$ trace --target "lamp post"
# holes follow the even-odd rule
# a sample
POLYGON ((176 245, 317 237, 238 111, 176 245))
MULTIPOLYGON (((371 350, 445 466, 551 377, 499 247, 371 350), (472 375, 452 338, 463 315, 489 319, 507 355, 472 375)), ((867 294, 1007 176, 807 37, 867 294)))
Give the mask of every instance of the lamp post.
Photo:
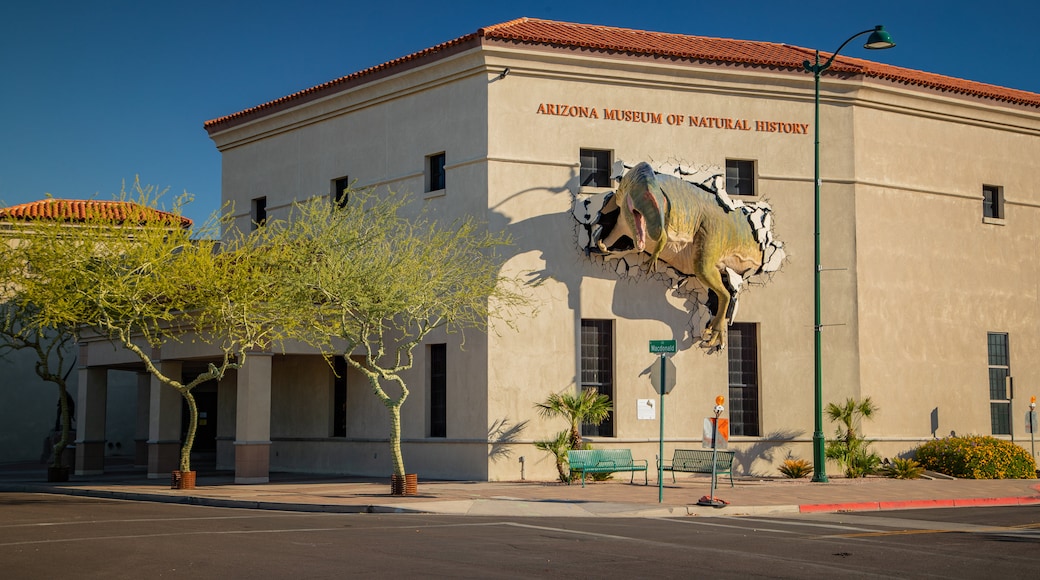
POLYGON ((850 37, 821 65, 819 51, 815 51, 815 62, 804 61, 803 67, 814 75, 814 110, 815 114, 814 127, 815 132, 814 153, 814 305, 815 369, 815 415, 813 439, 813 461, 814 467, 813 482, 827 482, 824 448, 825 444, 822 421, 822 373, 821 350, 820 233, 820 193, 821 189, 820 166, 820 132, 819 128, 820 110, 820 74, 829 68, 840 51, 852 40, 864 34, 871 34, 863 48, 872 49, 890 49, 896 45, 881 25, 874 28, 857 33, 850 37))

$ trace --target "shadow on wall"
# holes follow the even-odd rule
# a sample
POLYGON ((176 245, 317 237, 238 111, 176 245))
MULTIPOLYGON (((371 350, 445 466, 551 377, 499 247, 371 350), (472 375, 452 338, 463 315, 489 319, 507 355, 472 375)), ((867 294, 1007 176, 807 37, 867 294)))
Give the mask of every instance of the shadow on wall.
POLYGON ((735 450, 734 462, 741 467, 733 470, 748 476, 761 477, 776 475, 771 473, 756 473, 753 468, 754 463, 760 460, 765 462, 770 470, 777 460, 779 454, 783 452, 791 442, 805 433, 804 431, 776 431, 768 434, 759 441, 750 446, 743 449, 735 450))
POLYGON ((488 456, 491 461, 496 462, 509 459, 512 455, 511 446, 515 444, 521 434, 527 427, 528 421, 522 421, 511 425, 508 419, 503 418, 495 421, 489 428, 488 433, 488 440, 490 444, 488 456))

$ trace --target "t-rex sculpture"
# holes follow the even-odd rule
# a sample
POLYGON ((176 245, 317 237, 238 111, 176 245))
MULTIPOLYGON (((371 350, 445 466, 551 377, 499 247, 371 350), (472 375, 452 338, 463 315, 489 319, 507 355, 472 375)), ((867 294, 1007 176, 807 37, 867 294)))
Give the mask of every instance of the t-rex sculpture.
POLYGON ((643 252, 649 254, 648 272, 656 272, 660 260, 682 275, 695 277, 717 297, 713 315, 700 335, 702 347, 712 349, 725 348, 726 330, 736 295, 744 278, 765 271, 775 271, 784 257, 780 243, 772 240, 770 210, 766 204, 747 205, 730 200, 718 187, 722 175, 714 174, 702 183, 695 183, 657 172, 643 161, 625 173, 616 192, 608 196, 598 214, 589 225, 595 227, 589 240, 589 246, 608 258, 643 252))

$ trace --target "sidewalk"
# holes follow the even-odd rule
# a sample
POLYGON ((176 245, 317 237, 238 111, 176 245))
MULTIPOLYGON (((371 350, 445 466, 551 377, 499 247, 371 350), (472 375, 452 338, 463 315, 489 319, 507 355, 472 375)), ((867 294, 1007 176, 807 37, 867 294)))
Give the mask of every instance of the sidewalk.
POLYGON ((171 490, 169 478, 148 479, 143 469, 125 465, 106 466, 107 473, 93 476, 72 476, 68 483, 47 483, 45 465, 0 465, 0 492, 52 493, 102 498, 179 503, 220 507, 344 513, 417 513, 507 517, 512 516, 570 517, 629 517, 743 515, 809 512, 873 511, 933 507, 1016 505, 1040 505, 1040 482, 1036 480, 964 480, 942 479, 898 480, 875 477, 851 480, 832 476, 828 484, 799 480, 737 477, 731 489, 728 478, 720 478, 714 497, 730 502, 723 508, 696 505, 698 500, 710 493, 710 477, 679 474, 675 484, 666 473, 664 489, 659 489, 652 472, 650 484, 644 486, 638 473, 636 485, 629 485, 629 474, 616 474, 612 481, 570 485, 531 481, 484 482, 426 481, 420 477, 417 496, 391 496, 389 479, 273 473, 269 484, 236 485, 230 472, 199 472, 196 490, 171 490))

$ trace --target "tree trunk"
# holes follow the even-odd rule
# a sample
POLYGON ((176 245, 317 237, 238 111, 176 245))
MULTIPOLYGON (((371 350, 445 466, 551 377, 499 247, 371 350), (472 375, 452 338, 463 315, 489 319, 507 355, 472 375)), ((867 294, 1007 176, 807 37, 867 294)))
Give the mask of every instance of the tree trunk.
POLYGON ((68 406, 68 395, 65 388, 64 381, 58 383, 59 391, 59 401, 61 416, 61 436, 58 442, 53 445, 53 457, 51 467, 57 468, 64 467, 69 467, 63 465, 63 454, 68 445, 71 428, 71 419, 68 406))
POLYGON ((400 405, 387 405, 390 415, 391 421, 390 444, 390 449, 393 468, 393 474, 401 478, 406 476, 401 448, 401 430, 400 405))
POLYGON ((184 443, 181 450, 180 461, 180 472, 190 472, 190 456, 197 428, 198 411, 195 399, 189 390, 182 390, 181 394, 187 402, 189 407, 189 424, 184 443))

